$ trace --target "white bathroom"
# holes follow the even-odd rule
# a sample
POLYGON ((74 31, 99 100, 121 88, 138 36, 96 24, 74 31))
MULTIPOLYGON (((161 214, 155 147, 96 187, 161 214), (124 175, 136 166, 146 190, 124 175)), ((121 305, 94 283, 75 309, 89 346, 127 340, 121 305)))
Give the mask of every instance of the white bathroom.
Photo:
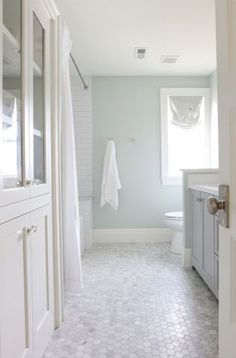
POLYGON ((72 337, 66 331, 80 335, 72 351, 80 357, 118 357, 185 357, 216 357, 218 346, 218 216, 208 213, 208 199, 218 199, 218 127, 217 104, 217 81, 215 69, 207 75, 183 76, 84 76, 86 90, 71 61, 71 76, 78 178, 81 236, 83 289, 70 294, 67 308, 69 317, 77 309, 73 321, 67 319, 46 352, 45 357, 49 357, 60 349, 61 356, 68 353, 66 346, 60 339, 62 334, 69 343, 72 337), (155 320, 163 321, 156 326, 155 320))
POLYGON ((236 70, 236 0, 0 0, 1 35, 0 40, 0 112, 0 285, 0 358, 236 358, 236 108, 235 104, 236 70))
MULTIPOLYGON (((72 295, 69 299, 69 313, 75 304, 83 312, 96 332, 90 334, 78 314, 75 319, 76 324, 82 324, 79 330, 68 322, 66 324, 83 337, 75 350, 82 357, 111 357, 113 353, 123 357, 185 357, 208 357, 215 358, 218 350, 218 301, 219 269, 218 234, 219 220, 218 213, 209 213, 209 197, 213 204, 217 203, 219 195, 218 156, 218 126, 217 81, 214 26, 204 19, 208 33, 201 61, 196 56, 196 47, 190 61, 184 54, 178 55, 158 53, 156 72, 152 66, 155 49, 143 42, 143 48, 133 45, 128 64, 121 55, 121 62, 112 63, 105 59, 103 66, 101 59, 87 64, 82 52, 81 57, 85 75, 81 74, 78 61, 70 61, 71 80, 80 213, 83 290, 79 292, 80 302, 72 295), (151 320, 152 315, 159 319, 166 318, 166 310, 170 312, 174 329, 164 338, 151 320), (144 346, 140 353, 134 346, 141 329, 144 346), (149 323, 147 328, 136 309, 142 310, 149 323), (156 308, 149 309, 153 296, 163 313, 156 308), (146 302, 143 306, 131 302, 140 300, 140 294, 146 302), (145 338, 146 331, 151 329, 151 338, 145 338), (108 318, 99 321, 98 312, 108 318), (146 278, 145 284, 139 280, 139 276, 146 278), (95 312, 93 318, 88 314, 91 309, 95 312), (124 329, 124 335, 118 332, 122 325, 124 329), (111 303, 105 306, 100 302, 104 300, 111 303), (114 310, 116 312, 113 325, 112 320, 114 310), (108 337, 100 332, 110 332, 108 337), (98 321, 95 329, 93 319, 98 321), (194 306, 199 308, 194 314, 194 306), (160 342, 164 339, 164 348, 160 342), (131 328, 126 320, 131 321, 131 328), (164 301, 169 300, 170 306, 164 301), (137 327, 132 326, 137 321, 137 327), (92 343, 97 340, 97 346, 92 343), (172 290, 176 291, 172 297, 172 290), (155 346, 157 340, 160 344, 155 346)), ((48 358, 58 343, 62 353, 66 352, 65 346, 56 340, 48 349, 48 358)), ((76 40, 74 54, 81 44, 76 40)), ((169 329, 164 322, 161 330, 169 329)))

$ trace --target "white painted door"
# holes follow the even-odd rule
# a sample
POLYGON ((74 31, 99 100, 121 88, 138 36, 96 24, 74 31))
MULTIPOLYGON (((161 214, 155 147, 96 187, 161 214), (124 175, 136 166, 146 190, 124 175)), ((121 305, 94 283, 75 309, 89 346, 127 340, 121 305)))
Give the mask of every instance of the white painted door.
POLYGON ((0 358, 27 358, 32 357, 32 350, 33 346, 32 337, 32 323, 31 286, 31 273, 30 250, 30 239, 27 233, 27 229, 29 226, 29 215, 25 215, 0 226, 0 358))
POLYGON ((227 229, 220 226, 219 255, 219 354, 220 358, 236 358, 236 0, 216 0, 217 51, 218 71, 218 95, 219 117, 219 137, 220 183, 230 185, 230 228, 227 229))
POLYGON ((30 214, 31 233, 30 235, 31 251, 32 273, 32 287, 33 325, 34 347, 34 357, 39 358, 41 357, 51 337, 54 326, 53 292, 53 257, 52 244, 51 211, 50 206, 46 206, 35 211, 30 214))

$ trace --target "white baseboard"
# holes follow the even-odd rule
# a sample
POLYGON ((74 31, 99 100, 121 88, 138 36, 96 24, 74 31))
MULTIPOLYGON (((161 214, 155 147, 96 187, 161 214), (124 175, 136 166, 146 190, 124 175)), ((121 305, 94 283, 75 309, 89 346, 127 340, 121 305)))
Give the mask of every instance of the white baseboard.
POLYGON ((97 229, 93 230, 93 242, 96 243, 142 243, 163 242, 171 242, 172 230, 165 228, 156 228, 150 229, 146 229, 97 229))
POLYGON ((190 268, 192 266, 191 263, 191 249, 189 248, 183 248, 183 251, 181 257, 181 261, 184 268, 190 268))

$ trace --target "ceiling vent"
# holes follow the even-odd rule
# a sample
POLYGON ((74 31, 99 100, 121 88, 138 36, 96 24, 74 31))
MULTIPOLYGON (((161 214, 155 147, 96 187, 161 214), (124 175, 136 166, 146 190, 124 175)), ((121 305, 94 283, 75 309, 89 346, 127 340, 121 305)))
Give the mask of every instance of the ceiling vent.
POLYGON ((159 61, 163 64, 176 64, 178 61, 180 56, 176 55, 164 55, 162 56, 161 57, 161 61, 159 61))
POLYGON ((147 48, 135 48, 135 58, 140 59, 145 59, 146 57, 147 52, 147 48))

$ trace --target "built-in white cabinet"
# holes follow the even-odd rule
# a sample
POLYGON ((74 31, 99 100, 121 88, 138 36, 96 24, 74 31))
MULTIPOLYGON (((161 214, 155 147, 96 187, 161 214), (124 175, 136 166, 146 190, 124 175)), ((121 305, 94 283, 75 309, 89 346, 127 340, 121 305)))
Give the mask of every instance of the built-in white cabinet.
POLYGON ((218 297, 218 266, 219 259, 218 255, 219 239, 219 222, 217 216, 213 216, 208 212, 207 205, 208 197, 213 195, 196 190, 191 190, 191 235, 192 257, 191 259, 192 265, 198 272, 215 295, 218 297))
POLYGON ((0 226, 0 285, 1 289, 0 300, 0 332, 1 336, 0 353, 0 358, 27 357, 32 357, 33 348, 32 325, 32 299, 31 286, 32 280, 31 276, 30 237, 27 232, 30 225, 30 219, 28 214, 0 226))
POLYGON ((51 214, 50 207, 46 206, 0 226, 0 285, 1 289, 0 302, 1 319, 0 322, 1 333, 0 358, 41 357, 51 335, 53 330, 53 278, 51 228, 51 214))
POLYGON ((54 328, 53 321, 54 323, 53 298, 53 265, 52 267, 53 259, 52 237, 51 216, 51 208, 47 206, 30 213, 30 228, 29 233, 31 265, 32 293, 31 297, 32 301, 32 313, 33 317, 32 324, 32 329, 34 341, 33 349, 35 354, 34 357, 41 357, 50 338, 54 328))
POLYGON ((51 86, 52 80, 50 68, 51 58, 51 16, 44 0, 0 0, 0 20, 1 24, 0 47, 0 110, 1 114, 0 119, 0 289, 0 358, 41 358, 54 329, 53 283, 53 250, 51 200, 51 142, 50 138, 51 118, 51 86))
POLYGON ((2 115, 0 119, 0 144, 1 150, 0 159, 0 206, 7 205, 39 195, 50 193, 50 18, 41 0, 1 0, 2 17, 1 50, 1 95, 0 108, 2 115))

